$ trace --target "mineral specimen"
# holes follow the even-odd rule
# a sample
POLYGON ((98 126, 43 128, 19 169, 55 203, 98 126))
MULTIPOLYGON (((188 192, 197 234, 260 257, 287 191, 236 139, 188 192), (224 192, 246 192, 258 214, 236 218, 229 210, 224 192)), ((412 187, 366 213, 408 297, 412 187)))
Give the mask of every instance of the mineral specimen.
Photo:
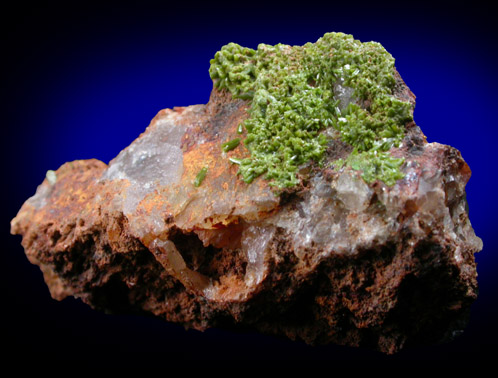
POLYGON ((202 331, 210 327, 246 327, 315 344, 334 343, 372 348, 391 354, 408 345, 434 343, 449 340, 465 326, 471 305, 478 294, 474 254, 483 248, 481 240, 475 235, 468 218, 465 186, 472 173, 457 149, 427 141, 412 117, 415 98, 394 68, 394 60, 378 43, 362 43, 345 34, 331 33, 306 46, 260 45, 256 51, 232 43, 222 48, 211 62, 210 74, 215 84, 208 104, 161 110, 144 133, 107 165, 97 160, 81 160, 64 164, 56 172, 50 170, 34 196, 27 200, 12 222, 12 234, 20 234, 29 261, 40 266, 53 299, 75 296, 97 309, 113 312, 140 311, 202 331))

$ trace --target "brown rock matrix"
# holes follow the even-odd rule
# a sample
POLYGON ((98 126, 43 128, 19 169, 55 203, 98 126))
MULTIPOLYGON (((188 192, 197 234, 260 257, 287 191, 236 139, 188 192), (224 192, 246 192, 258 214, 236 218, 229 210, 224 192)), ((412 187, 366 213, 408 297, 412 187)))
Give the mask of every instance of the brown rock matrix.
MULTIPOLYGON (((277 196, 262 175, 248 185, 237 176, 237 166, 228 159, 234 151, 223 152, 219 146, 234 136, 238 126, 247 116, 248 101, 234 100, 229 93, 214 89, 208 104, 161 110, 140 137, 108 164, 93 159, 66 163, 44 180, 33 197, 26 201, 10 226, 13 234, 20 234, 28 260, 41 268, 53 299, 61 300, 69 295, 77 297, 94 308, 115 313, 131 312, 149 314, 199 330, 215 327, 244 327, 317 344, 333 343, 372 348, 391 354, 406 346, 449 341, 465 327, 471 304, 478 295, 474 254, 483 248, 469 223, 465 187, 472 172, 454 147, 427 142, 419 127, 412 122, 406 125, 406 135, 400 147, 392 149, 392 156, 405 158, 402 170, 404 177, 391 187, 377 181, 369 185, 352 169, 333 170, 328 163, 347 156, 351 148, 337 140, 330 142, 322 168, 312 162, 301 169, 302 185, 277 196), (208 167, 208 174, 198 187, 192 184, 201 168, 208 167)), ((415 97, 397 74, 396 97, 414 103, 415 97)))

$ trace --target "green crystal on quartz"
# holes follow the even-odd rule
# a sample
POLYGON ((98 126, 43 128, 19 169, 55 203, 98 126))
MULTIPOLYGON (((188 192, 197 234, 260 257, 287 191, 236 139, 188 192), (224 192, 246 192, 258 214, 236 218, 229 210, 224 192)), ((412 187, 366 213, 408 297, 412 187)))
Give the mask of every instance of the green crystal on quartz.
POLYGON ((390 156, 389 149, 400 145, 405 133, 405 124, 413 119, 411 104, 394 97, 395 76, 394 59, 378 42, 363 43, 344 33, 327 33, 315 43, 308 43, 303 46, 275 45, 260 44, 256 50, 230 43, 222 47, 211 61, 210 74, 216 88, 229 91, 233 97, 250 101, 249 116, 238 128, 238 133, 247 132, 243 141, 251 156, 244 159, 232 158, 239 167, 239 173, 245 182, 249 183, 262 174, 271 184, 279 189, 292 187, 300 183, 297 174, 300 166, 312 160, 321 164, 331 137, 325 131, 330 128, 335 129, 340 139, 353 147, 353 153, 341 163, 361 172, 365 182, 382 181, 387 185, 392 185, 403 176, 400 168, 404 160, 390 156))
POLYGON ((198 173, 195 178, 193 182, 193 184, 195 187, 199 187, 202 183, 207 175, 208 169, 207 167, 203 167, 198 173))

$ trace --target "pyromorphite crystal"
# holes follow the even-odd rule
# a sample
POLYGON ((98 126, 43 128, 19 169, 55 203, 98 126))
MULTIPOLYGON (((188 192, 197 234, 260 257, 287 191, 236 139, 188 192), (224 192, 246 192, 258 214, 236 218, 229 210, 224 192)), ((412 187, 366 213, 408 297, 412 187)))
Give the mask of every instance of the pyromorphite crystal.
POLYGON ((195 178, 193 183, 195 187, 199 187, 202 183, 206 176, 207 172, 207 167, 203 167, 198 173, 195 178))
POLYGON ((389 151, 393 146, 398 146, 405 135, 404 125, 413 119, 411 104, 394 97, 394 59, 378 42, 363 43, 344 33, 327 33, 316 42, 298 46, 260 44, 256 50, 245 48, 233 43, 223 46, 211 61, 210 74, 216 88, 228 90, 233 97, 250 100, 249 118, 242 123, 247 133, 243 142, 251 153, 250 157, 240 160, 239 172, 246 183, 263 174, 273 187, 284 188, 295 186, 299 181, 296 174, 300 166, 312 160, 320 164, 330 141, 325 131, 330 128, 336 128, 340 139, 353 147, 352 155, 344 162, 354 169, 361 171, 365 181, 381 180, 388 185, 392 185, 403 176, 400 167, 404 161, 390 156, 389 151))
POLYGON ((232 150, 236 148, 239 144, 240 142, 240 138, 236 138, 234 139, 222 144, 222 148, 223 152, 227 152, 232 150))

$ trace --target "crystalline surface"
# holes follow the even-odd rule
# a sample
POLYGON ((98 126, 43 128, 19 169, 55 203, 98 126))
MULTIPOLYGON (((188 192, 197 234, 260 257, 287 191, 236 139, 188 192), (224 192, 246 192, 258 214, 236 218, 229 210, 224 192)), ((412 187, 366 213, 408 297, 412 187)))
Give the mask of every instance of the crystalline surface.
POLYGON ((356 175, 353 175, 349 173, 342 173, 335 183, 335 189, 337 193, 336 195, 349 211, 354 212, 361 212, 369 205, 369 201, 373 192, 366 183, 361 178, 356 175))
POLYGON ((334 92, 335 96, 339 101, 339 107, 341 110, 346 108, 349 103, 354 101, 355 100, 353 96, 354 90, 354 88, 349 87, 341 85, 340 83, 336 83, 334 87, 334 92))
POLYGON ((244 230, 241 243, 243 251, 245 252, 248 264, 246 269, 245 280, 246 285, 250 287, 259 284, 263 280, 266 269, 265 262, 265 258, 267 251, 268 244, 274 235, 275 231, 274 227, 263 227, 255 225, 251 225, 244 230))
POLYGON ((125 214, 130 214, 134 212, 139 202, 148 194, 154 191, 158 185, 165 186, 172 183, 177 183, 181 177, 183 170, 183 154, 181 148, 181 141, 186 129, 183 124, 175 124, 173 120, 166 117, 157 120, 153 126, 154 132, 147 133, 123 151, 110 163, 109 168, 103 175, 103 180, 126 180, 131 183, 126 192, 126 198, 123 207, 125 214))

